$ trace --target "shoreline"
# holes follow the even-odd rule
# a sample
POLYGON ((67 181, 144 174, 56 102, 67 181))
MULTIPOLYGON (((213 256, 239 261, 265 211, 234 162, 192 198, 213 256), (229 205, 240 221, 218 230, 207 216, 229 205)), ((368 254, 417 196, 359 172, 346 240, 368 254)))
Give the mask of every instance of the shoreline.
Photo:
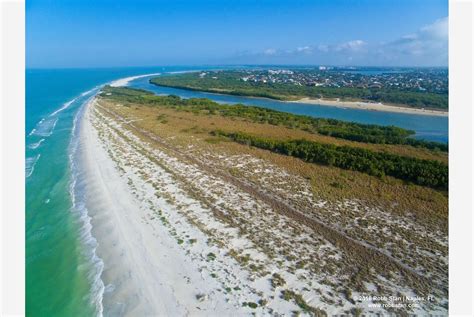
MULTIPOLYGON (((81 183, 86 183, 85 204, 91 219, 91 234, 97 241, 97 255, 104 263, 101 279, 105 287, 102 300, 104 315, 135 316, 164 315, 168 316, 225 315, 250 315, 254 309, 242 306, 244 300, 258 301, 257 291, 248 285, 251 277, 238 263, 217 247, 209 244, 207 235, 188 221, 181 208, 186 206, 206 223, 218 228, 225 227, 208 214, 212 212, 183 191, 179 182, 167 171, 155 163, 147 156, 135 151, 137 146, 148 146, 120 128, 120 123, 103 115, 98 109, 97 99, 92 99, 85 107, 80 129, 79 164, 82 172, 81 183), (158 188, 153 186, 141 173, 155 177, 161 184, 158 188), (233 286, 238 292, 223 291, 223 284, 233 286), (146 164, 141 167, 128 165, 129 160, 146 164), (119 130, 132 139, 125 139, 113 130, 119 130), (117 146, 126 149, 126 153, 117 150, 117 146)), ((284 303, 285 311, 291 311, 296 306, 284 303)), ((166 162, 174 163, 174 159, 162 153, 166 162)), ((238 241, 237 245, 242 245, 243 241, 238 241)))
MULTIPOLYGON (((87 184, 85 203, 91 219, 92 233, 98 244, 96 251, 104 266, 100 277, 104 284, 105 288, 102 300, 103 310, 106 315, 122 315, 129 316, 165 313, 169 315, 185 315, 185 310, 177 302, 169 282, 165 283, 163 279, 167 277, 154 273, 162 270, 170 275, 170 279, 177 276, 168 272, 164 266, 168 261, 159 261, 160 257, 167 257, 167 252, 174 253, 172 249, 163 247, 169 242, 162 236, 165 241, 160 241, 155 236, 155 230, 142 221, 147 216, 140 203, 136 199, 106 150, 107 146, 100 139, 99 132, 94 126, 92 113, 96 99, 92 99, 86 106, 81 124, 80 144, 80 163, 84 176, 84 180, 87 184)), ((173 263, 172 268, 181 266, 173 263)))
POLYGON ((316 105, 332 107, 345 108, 364 110, 374 111, 389 112, 411 114, 421 115, 436 116, 448 117, 449 113, 448 111, 444 111, 425 109, 404 107, 400 106, 388 105, 381 103, 374 103, 362 101, 347 101, 333 100, 321 99, 303 98, 298 100, 287 102, 316 105))

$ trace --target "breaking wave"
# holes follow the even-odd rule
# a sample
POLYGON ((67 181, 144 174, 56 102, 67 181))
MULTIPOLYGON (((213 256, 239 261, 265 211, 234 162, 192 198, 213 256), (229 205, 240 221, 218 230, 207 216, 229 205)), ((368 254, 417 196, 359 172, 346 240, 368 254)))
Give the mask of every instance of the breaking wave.
POLYGON ((104 266, 102 259, 96 253, 98 243, 92 234, 92 226, 91 221, 86 204, 85 190, 86 182, 78 165, 78 149, 80 144, 78 132, 80 122, 86 106, 90 99, 88 99, 82 104, 80 109, 74 118, 71 138, 69 158, 70 162, 71 174, 70 192, 72 203, 72 211, 78 218, 81 225, 80 230, 80 240, 85 247, 84 249, 85 255, 90 261, 87 275, 91 284, 91 291, 90 296, 91 304, 96 310, 98 316, 103 316, 103 296, 105 289, 105 285, 101 278, 104 266))
POLYGON ((32 157, 27 157, 25 160, 25 178, 28 178, 33 174, 35 166, 41 156, 41 154, 37 154, 36 156, 32 157))

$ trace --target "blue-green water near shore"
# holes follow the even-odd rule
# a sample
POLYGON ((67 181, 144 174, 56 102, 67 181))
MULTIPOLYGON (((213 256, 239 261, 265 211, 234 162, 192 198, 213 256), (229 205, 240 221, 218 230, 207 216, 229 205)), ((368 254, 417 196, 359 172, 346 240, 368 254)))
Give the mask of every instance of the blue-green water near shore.
POLYGON ((92 316, 101 314, 101 294, 103 287, 100 280, 101 262, 94 254, 96 242, 90 234, 90 224, 82 202, 74 198, 74 172, 70 160, 74 147, 73 136, 74 120, 80 108, 97 90, 99 86, 116 79, 136 75, 183 69, 178 67, 152 68, 98 69, 27 70, 26 74, 26 147, 25 151, 26 203, 26 307, 27 316, 92 316))
MULTIPOLYGON (((160 72, 161 73, 193 69, 189 67, 157 67, 151 68, 96 69, 26 70, 26 147, 25 151, 26 203, 26 308, 27 316, 93 316, 102 314, 102 295, 104 288, 100 278, 103 262, 94 254, 96 242, 91 235, 89 219, 75 187, 76 170, 71 159, 77 139, 74 132, 75 120, 83 104, 96 93, 101 85, 123 77, 160 72)), ((210 94, 169 89, 150 85, 147 77, 131 82, 130 86, 145 88, 160 94, 171 93, 186 97, 207 97, 220 102, 252 104, 290 112, 387 125, 391 124, 398 125, 416 130, 419 137, 447 142, 447 118, 380 113, 365 111, 283 103, 270 100, 210 94)))

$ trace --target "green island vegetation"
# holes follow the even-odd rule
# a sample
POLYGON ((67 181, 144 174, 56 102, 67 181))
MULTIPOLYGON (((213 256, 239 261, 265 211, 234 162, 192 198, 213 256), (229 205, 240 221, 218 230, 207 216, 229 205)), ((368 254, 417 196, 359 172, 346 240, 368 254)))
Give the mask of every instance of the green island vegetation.
POLYGON ((257 137, 243 133, 238 132, 232 133, 216 130, 211 133, 216 136, 222 136, 239 143, 271 151, 282 154, 296 157, 308 162, 322 164, 360 172, 379 177, 387 175, 424 186, 443 189, 447 189, 448 185, 448 166, 440 162, 431 160, 425 160, 386 153, 375 152, 370 150, 346 146, 337 146, 330 144, 325 144, 304 140, 289 140, 283 141, 266 138, 257 137))
POLYGON ((242 118, 259 123, 268 123, 274 125, 281 125, 290 128, 303 130, 309 132, 357 142, 380 144, 393 144, 406 145, 440 151, 448 152, 448 145, 443 143, 419 140, 410 137, 416 132, 393 126, 383 126, 350 122, 339 120, 313 117, 288 113, 260 107, 241 105, 243 104, 230 105, 220 104, 208 99, 200 98, 183 99, 177 96, 157 96, 147 90, 105 86, 101 95, 106 95, 110 98, 132 103, 134 102, 166 106, 182 110, 194 112, 203 112, 213 115, 220 115, 226 117, 235 117, 242 118))
POLYGON ((448 110, 448 93, 440 93, 417 91, 405 91, 389 87, 385 88, 331 87, 311 86, 290 84, 288 83, 256 82, 240 80, 249 73, 241 71, 220 71, 218 72, 212 72, 206 76, 200 76, 200 73, 189 73, 183 74, 162 76, 153 78, 149 81, 153 84, 161 86, 215 93, 221 93, 241 96, 260 97, 286 101, 297 100, 307 97, 316 99, 323 98, 330 99, 337 98, 350 101, 365 101, 380 102, 401 105, 417 108, 428 108, 442 110, 448 110))

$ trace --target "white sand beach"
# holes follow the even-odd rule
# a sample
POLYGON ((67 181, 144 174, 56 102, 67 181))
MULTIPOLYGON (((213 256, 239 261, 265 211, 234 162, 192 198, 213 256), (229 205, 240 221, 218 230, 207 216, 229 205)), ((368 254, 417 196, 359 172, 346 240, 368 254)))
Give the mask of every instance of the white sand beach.
MULTIPOLYGON (((149 207, 147 200, 138 200, 127 183, 125 175, 120 175, 114 163, 108 155, 106 149, 108 145, 100 144, 96 129, 92 126, 91 109, 87 108, 83 123, 82 136, 84 151, 84 159, 88 182, 88 208, 92 217, 93 233, 99 244, 97 252, 106 264, 102 277, 106 287, 103 303, 106 315, 147 316, 164 316, 209 315, 213 314, 226 315, 242 310, 239 304, 226 302, 225 297, 215 293, 219 287, 217 281, 204 273, 198 263, 207 261, 207 253, 203 253, 203 258, 195 262, 182 248, 164 225, 157 220, 152 222, 157 217, 149 207), (203 298, 198 298, 201 293, 203 298)), ((167 209, 172 222, 178 223, 184 221, 164 202, 158 202, 154 197, 154 190, 144 183, 142 189, 149 199, 154 199, 157 208, 167 209)), ((205 244, 206 238, 194 229, 183 226, 187 233, 199 241, 195 247, 197 253, 208 248, 205 244)), ((170 192, 179 189, 169 188, 170 192)), ((232 265, 227 268, 232 270, 232 265)))
POLYGON ((379 111, 401 113, 415 114, 419 115, 440 116, 448 116, 448 111, 433 110, 429 109, 415 108, 405 107, 392 105, 388 105, 381 103, 377 103, 357 101, 342 101, 338 99, 334 100, 305 98, 303 98, 292 102, 299 103, 312 104, 324 106, 330 106, 342 108, 346 108, 366 110, 379 111))

